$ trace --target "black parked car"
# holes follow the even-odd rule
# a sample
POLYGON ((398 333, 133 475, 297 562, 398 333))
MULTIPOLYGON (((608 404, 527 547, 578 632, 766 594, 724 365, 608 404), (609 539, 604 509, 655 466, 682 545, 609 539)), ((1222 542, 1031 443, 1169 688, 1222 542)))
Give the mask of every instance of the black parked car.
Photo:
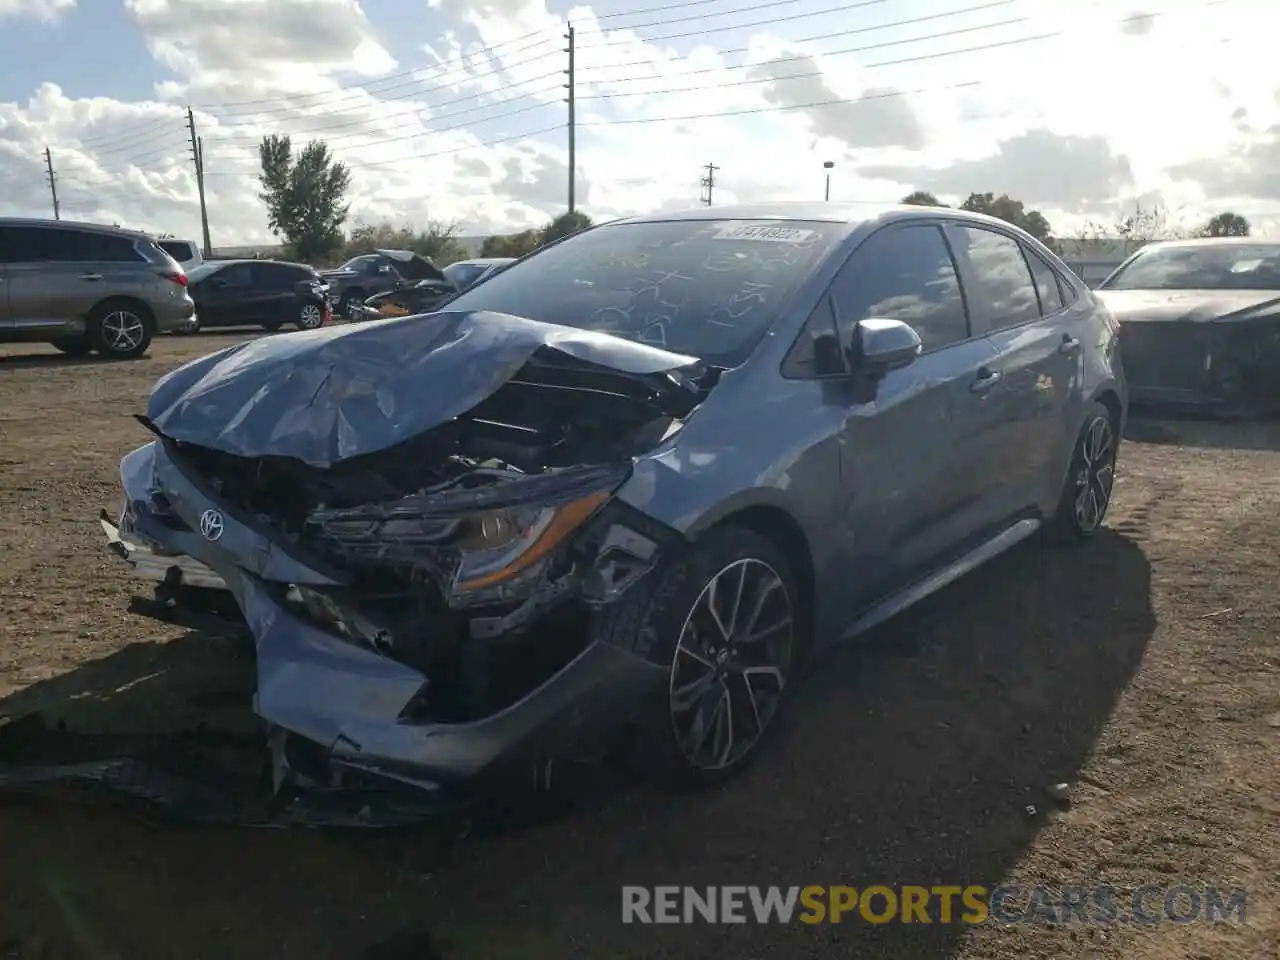
POLYGON ((272 332, 289 323, 304 330, 318 328, 332 318, 327 285, 313 268, 303 264, 263 260, 234 260, 203 263, 188 272, 189 292, 196 305, 196 316, 187 331, 192 332, 201 328, 252 325, 272 332))
POLYGON ((348 310, 347 318, 352 321, 369 320, 391 317, 430 313, 439 309, 461 291, 447 279, 434 280, 427 279, 399 289, 371 296, 361 304, 352 305, 348 310))
POLYGON ((1095 292, 1119 323, 1121 345, 1134 403, 1234 416, 1264 415, 1280 409, 1280 243, 1248 238, 1209 238, 1148 244, 1118 267, 1095 292))
POLYGON ((423 281, 449 282, 431 259, 407 250, 380 249, 371 254, 355 257, 336 269, 323 271, 320 276, 330 285, 329 295, 330 303, 338 314, 351 320, 366 319, 366 314, 360 308, 370 297, 389 292, 398 292, 423 281))

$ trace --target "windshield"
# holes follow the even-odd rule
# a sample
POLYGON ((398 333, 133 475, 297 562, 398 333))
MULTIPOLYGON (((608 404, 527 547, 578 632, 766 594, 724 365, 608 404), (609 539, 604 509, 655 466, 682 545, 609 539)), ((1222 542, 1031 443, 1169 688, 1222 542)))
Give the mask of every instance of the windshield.
POLYGON ((461 290, 469 286, 477 280, 488 268, 488 264, 479 264, 460 262, 445 267, 443 271, 444 275, 461 290))
POLYGON ((493 275, 450 302, 449 310, 502 312, 541 321, 614 334, 729 367, 742 362, 788 302, 795 290, 849 228, 843 223, 788 221, 683 220, 610 224, 590 229, 543 249, 493 275))
POLYGON ((1140 253, 1129 264, 1101 285, 1100 289, 1125 290, 1280 290, 1280 244, 1229 244, 1155 248, 1140 253))
POLYGON ((196 266, 187 271, 188 283, 194 283, 206 278, 221 269, 224 264, 204 262, 196 266))
POLYGON ((353 258, 344 263, 336 269, 357 272, 365 272, 373 263, 375 259, 367 255, 364 255, 359 257, 353 258))

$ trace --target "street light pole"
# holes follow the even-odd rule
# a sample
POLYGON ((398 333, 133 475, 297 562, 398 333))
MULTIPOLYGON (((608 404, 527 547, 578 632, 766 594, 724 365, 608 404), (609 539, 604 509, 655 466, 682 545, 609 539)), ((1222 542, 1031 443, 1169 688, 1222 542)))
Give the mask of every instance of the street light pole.
POLYGON ((831 170, 834 168, 834 161, 825 161, 822 166, 826 172, 824 201, 830 201, 831 170))

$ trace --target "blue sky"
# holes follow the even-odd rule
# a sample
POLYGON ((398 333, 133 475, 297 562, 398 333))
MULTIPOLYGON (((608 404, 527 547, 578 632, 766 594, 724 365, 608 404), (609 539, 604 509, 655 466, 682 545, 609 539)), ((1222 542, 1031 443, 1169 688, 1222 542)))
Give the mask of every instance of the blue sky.
POLYGON ((920 187, 953 199, 973 190, 1014 193, 1061 224, 1112 219, 1128 204, 1159 202, 1193 217, 1226 203, 1262 220, 1280 213, 1280 104, 1280 69, 1271 50, 1280 11, 1262 0, 1139 0, 1122 8, 1107 0, 862 0, 603 0, 588 7, 557 0, 369 0, 182 0, 78 0, 50 25, 28 11, 70 0, 9 0, 5 9, 27 7, 28 15, 0 16, 0 213, 40 213, 47 204, 42 149, 54 149, 66 207, 86 216, 190 233, 199 218, 181 107, 194 102, 205 141, 215 232, 241 242, 265 238, 264 218, 256 196, 256 145, 266 132, 323 138, 354 173, 353 212, 365 220, 449 219, 477 231, 534 225, 564 206, 568 176, 564 109, 558 88, 559 36, 570 11, 579 27, 578 201, 590 214, 611 216, 696 203, 701 165, 718 162, 722 201, 809 197, 821 182, 820 160, 834 159, 833 198, 883 202, 920 187), (545 38, 546 61, 521 65, 530 32, 545 38), (424 70, 420 88, 386 77, 410 69, 424 70), (448 59, 443 84, 427 47, 448 59), (1136 26, 1123 19, 1144 10, 1156 17, 1136 26), (486 45, 503 72, 474 55, 486 45))

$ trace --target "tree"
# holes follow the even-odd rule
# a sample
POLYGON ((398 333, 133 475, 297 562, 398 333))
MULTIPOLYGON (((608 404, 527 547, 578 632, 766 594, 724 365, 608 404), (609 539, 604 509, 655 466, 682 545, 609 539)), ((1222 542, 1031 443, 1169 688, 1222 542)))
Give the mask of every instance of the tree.
POLYGON ((578 211, 565 213, 555 218, 543 229, 541 242, 545 244, 591 227, 593 223, 590 217, 578 211))
POLYGON ((482 246, 481 251, 481 257, 511 257, 518 258, 532 252, 542 245, 544 231, 530 229, 511 235, 487 237, 482 246))
POLYGON ((377 249, 404 249, 413 251, 443 266, 465 257, 466 252, 457 241, 458 225, 429 220, 424 229, 416 230, 407 226, 397 228, 387 222, 374 226, 359 221, 353 228, 343 250, 344 259, 369 253, 377 249))
POLYGON ((990 193, 972 193, 961 205, 961 209, 986 214, 1017 226, 1047 245, 1053 246, 1054 241, 1050 224, 1042 214, 1035 210, 1026 210, 1023 203, 1012 199, 1006 194, 1002 194, 997 197, 990 193))
POLYGON ((930 206, 937 207, 946 207, 947 205, 940 202, 936 196, 926 191, 917 190, 910 193, 902 199, 902 203, 908 205, 930 206))
POLYGON ((1181 239, 1188 236, 1188 231, 1171 220, 1165 208, 1159 203, 1147 207, 1140 203, 1136 203, 1132 212, 1119 218, 1113 225, 1107 225, 1092 221, 1086 223, 1079 232, 1077 239, 1084 242, 1119 239, 1123 241, 1126 253, 1138 249, 1148 243, 1162 240, 1181 239))
POLYGON ((341 228, 349 213, 349 204, 344 202, 350 183, 350 173, 346 167, 332 158, 325 141, 313 140, 294 158, 290 136, 268 135, 260 143, 261 183, 263 190, 260 197, 267 207, 271 231, 286 241, 295 256, 305 261, 321 258, 335 250, 342 242, 341 228))
POLYGON ((1232 212, 1223 212, 1210 219, 1200 231, 1201 235, 1205 237, 1246 237, 1250 235, 1250 225, 1244 217, 1232 212))

